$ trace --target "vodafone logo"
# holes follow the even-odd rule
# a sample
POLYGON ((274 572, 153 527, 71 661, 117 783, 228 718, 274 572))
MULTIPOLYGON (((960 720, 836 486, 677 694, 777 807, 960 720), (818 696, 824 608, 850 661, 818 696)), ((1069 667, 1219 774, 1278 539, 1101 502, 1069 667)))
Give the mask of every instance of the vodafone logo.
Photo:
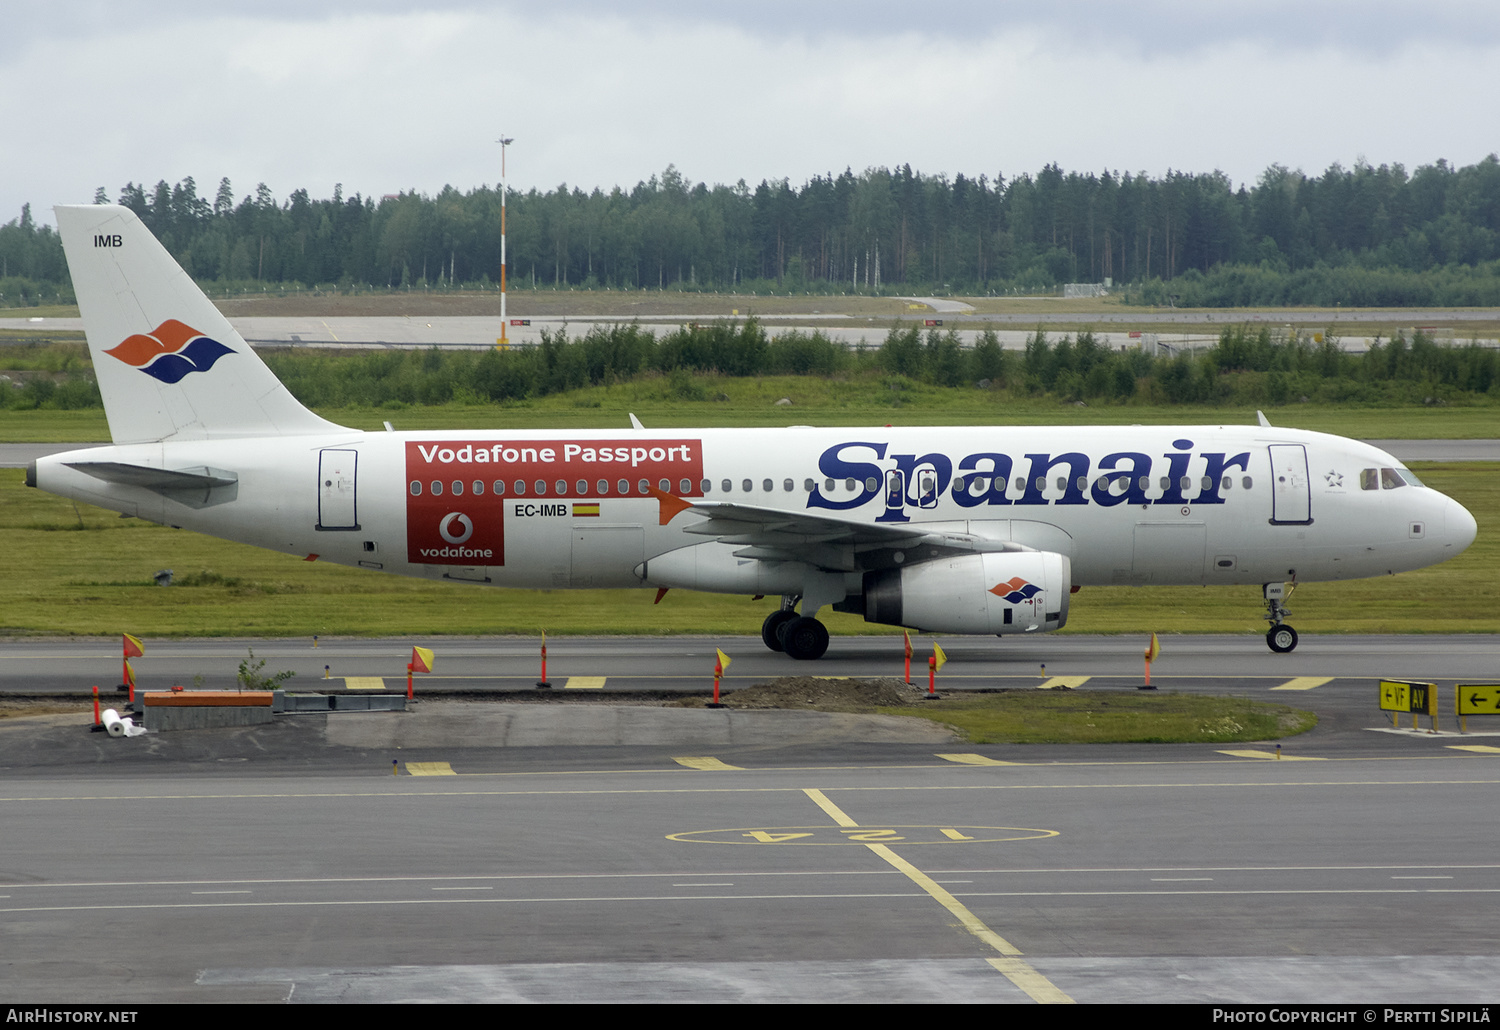
POLYGON ((474 533, 474 526, 472 520, 466 515, 459 512, 451 512, 442 519, 439 525, 439 533, 443 539, 450 544, 462 544, 468 541, 474 533), (458 531, 455 533, 455 525, 458 531))

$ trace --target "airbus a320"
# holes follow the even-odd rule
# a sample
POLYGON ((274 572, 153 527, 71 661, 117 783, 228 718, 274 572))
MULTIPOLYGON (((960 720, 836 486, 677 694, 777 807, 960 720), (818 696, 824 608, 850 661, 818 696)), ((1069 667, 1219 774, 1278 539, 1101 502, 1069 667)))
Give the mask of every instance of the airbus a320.
POLYGON ((857 613, 869 622, 940 633, 1010 635, 1061 629, 1074 591, 1092 585, 1261 585, 1273 652, 1297 647, 1283 600, 1295 583, 1388 575, 1435 564, 1461 553, 1475 539, 1476 521, 1463 506, 1423 483, 1390 454, 1355 440, 1263 424, 1173 427, 645 429, 636 421, 621 431, 366 432, 333 424, 300 405, 128 208, 100 205, 58 207, 57 216, 113 443, 39 458, 28 468, 27 484, 124 514, 319 560, 424 578, 519 588, 667 588, 782 597, 761 628, 765 645, 797 659, 818 659, 829 645, 821 609, 857 613))

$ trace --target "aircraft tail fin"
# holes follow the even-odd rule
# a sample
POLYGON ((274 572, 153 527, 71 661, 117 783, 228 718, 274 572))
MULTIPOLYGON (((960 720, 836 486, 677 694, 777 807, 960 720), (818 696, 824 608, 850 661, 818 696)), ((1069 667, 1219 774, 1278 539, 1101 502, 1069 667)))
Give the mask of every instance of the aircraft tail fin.
POLYGON ((295 399, 131 210, 116 205, 58 206, 55 211, 113 441, 118 444, 179 440, 291 435, 336 431, 341 428, 314 414, 295 399))

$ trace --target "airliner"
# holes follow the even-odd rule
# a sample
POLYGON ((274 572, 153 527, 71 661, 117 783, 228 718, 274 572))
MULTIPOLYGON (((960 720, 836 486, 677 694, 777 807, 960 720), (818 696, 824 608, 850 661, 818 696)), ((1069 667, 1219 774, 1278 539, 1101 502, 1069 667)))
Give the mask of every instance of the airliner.
POLYGON ((634 418, 620 430, 366 432, 330 423, 297 401, 131 211, 115 205, 61 206, 56 212, 113 444, 38 458, 27 470, 27 485, 132 516, 315 560, 457 583, 529 588, 670 588, 782 598, 761 628, 764 644, 795 659, 819 659, 829 646, 822 609, 859 614, 870 623, 948 634, 1024 635, 1063 628, 1074 591, 1096 585, 1261 585, 1271 651, 1286 653, 1298 645, 1284 601, 1297 583, 1387 575, 1447 561, 1474 541, 1477 523, 1463 506, 1423 483, 1391 455, 1359 441, 1267 424, 1160 427, 897 427, 652 430, 634 418))

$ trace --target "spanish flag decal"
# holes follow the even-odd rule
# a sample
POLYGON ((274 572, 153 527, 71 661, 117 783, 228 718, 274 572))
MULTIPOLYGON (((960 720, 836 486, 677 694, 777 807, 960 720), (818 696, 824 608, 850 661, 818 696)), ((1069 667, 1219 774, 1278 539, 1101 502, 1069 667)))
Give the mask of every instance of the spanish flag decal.
POLYGON ((573 503, 572 508, 572 513, 574 517, 600 517, 600 504, 596 502, 583 502, 581 503, 573 503))

